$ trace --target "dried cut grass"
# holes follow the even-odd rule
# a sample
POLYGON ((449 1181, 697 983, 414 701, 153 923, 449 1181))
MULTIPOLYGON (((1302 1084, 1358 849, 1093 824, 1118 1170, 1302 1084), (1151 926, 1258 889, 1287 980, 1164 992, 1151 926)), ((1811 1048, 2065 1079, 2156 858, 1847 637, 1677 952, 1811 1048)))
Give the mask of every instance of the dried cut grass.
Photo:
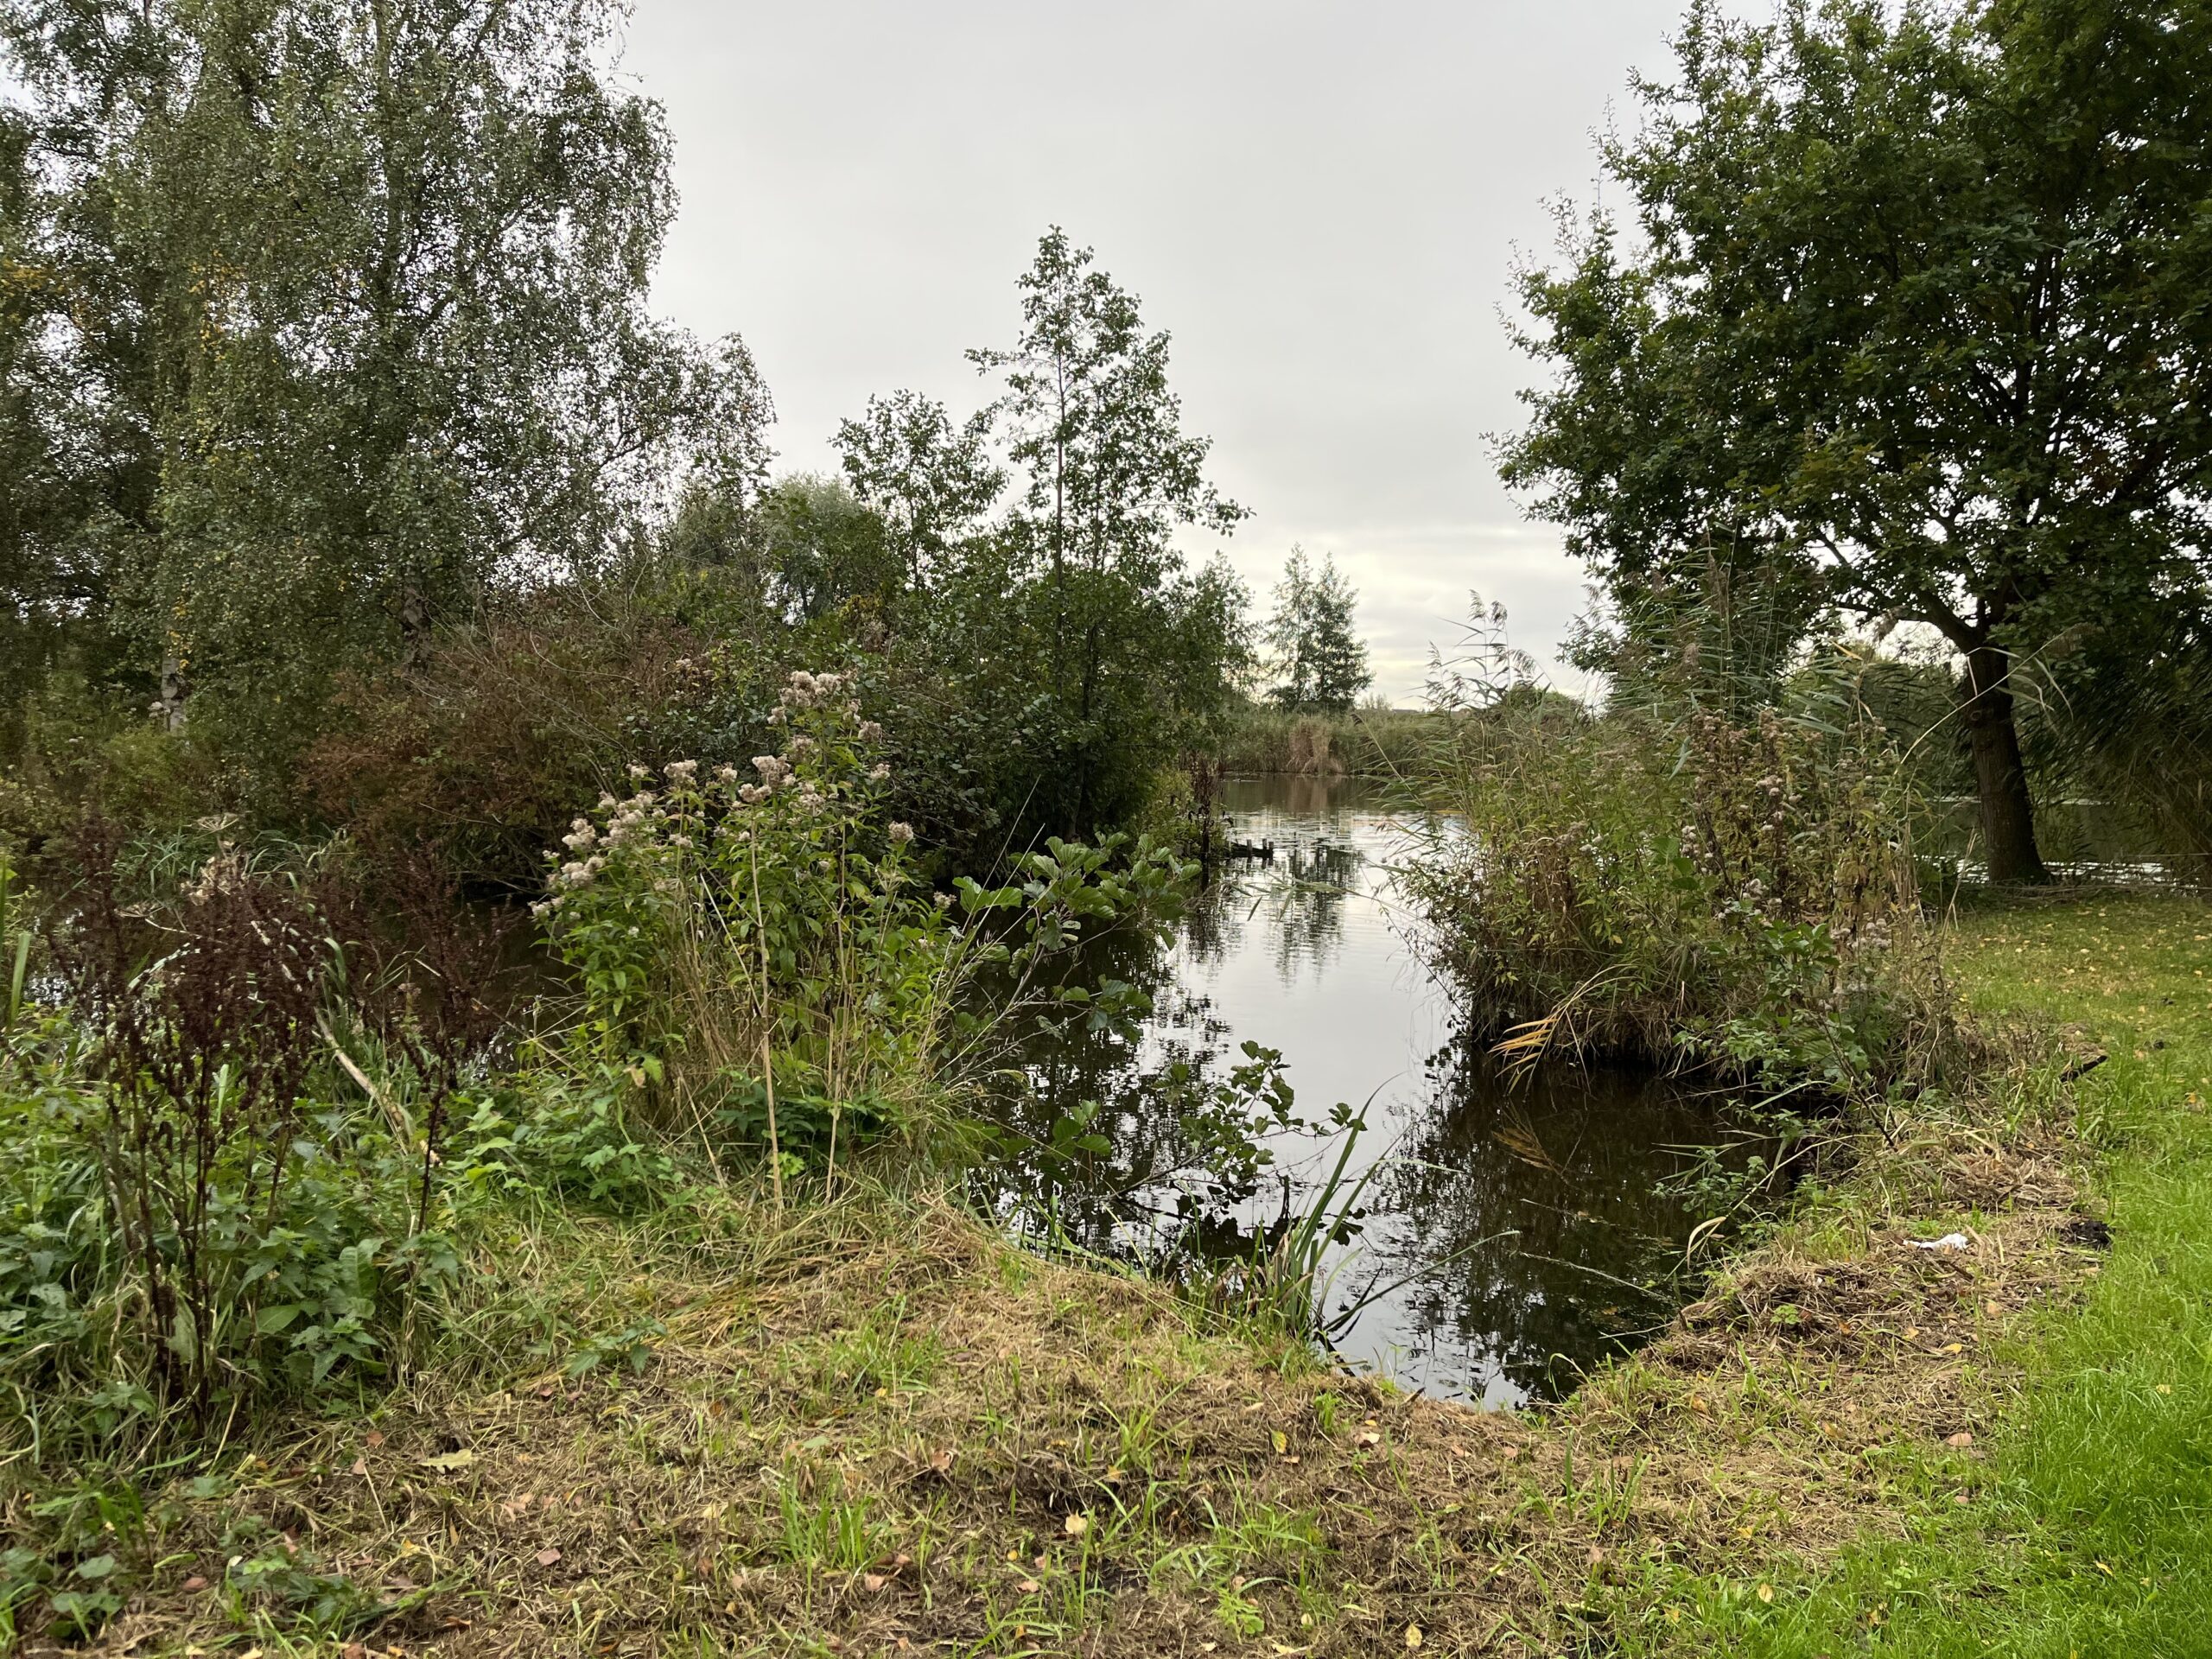
POLYGON ((1873 1154, 1843 1196, 1730 1269, 1654 1348, 1600 1373, 1558 1410, 1491 1416, 1317 1369, 1300 1353, 1200 1328, 1185 1304, 1144 1282, 1027 1255, 945 1205, 856 1198, 772 1239, 732 1229, 725 1277, 711 1252, 626 1262, 598 1288, 601 1319, 658 1317, 668 1327, 649 1370, 570 1377, 556 1369, 483 1393, 425 1378, 366 1422, 334 1423, 264 1451, 226 1499, 183 1502, 147 1553, 162 1567, 102 1643, 107 1652, 172 1653, 235 1630, 219 1592, 225 1531, 257 1516, 322 1573, 341 1575, 406 1609, 355 1635, 365 1653, 477 1655, 741 1652, 1338 1655, 1406 1649, 1414 1630, 1425 1653, 1548 1654, 1627 1609, 1673 1568, 1720 1573, 1821 1554, 1896 1512, 1899 1484, 1944 1483, 1974 1502, 1982 1435, 2013 1376, 2005 1336, 2022 1313, 2094 1270, 2056 1135, 1999 1142, 1967 1125, 1917 1135, 1904 1162, 1873 1154), (1958 1254, 1918 1250, 1908 1241, 1955 1224, 1972 1241, 1958 1254))

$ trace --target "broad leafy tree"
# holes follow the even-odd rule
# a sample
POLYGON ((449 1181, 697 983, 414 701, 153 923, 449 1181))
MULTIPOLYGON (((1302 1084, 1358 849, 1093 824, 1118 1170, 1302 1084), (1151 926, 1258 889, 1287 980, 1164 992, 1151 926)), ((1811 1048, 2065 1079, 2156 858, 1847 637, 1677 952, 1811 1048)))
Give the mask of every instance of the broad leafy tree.
POLYGON ((1007 474, 990 456, 991 411, 982 410, 957 426, 942 404, 907 390, 871 399, 861 418, 842 423, 836 437, 848 484, 855 499, 880 516, 888 544, 905 563, 909 585, 919 591, 939 575, 950 549, 976 531, 1004 492, 1007 474))
POLYGON ((2203 589, 2212 499, 2212 218, 2204 209, 2212 162, 2212 11, 2145 0, 1980 0, 1960 6, 1868 0, 1793 0, 1770 25, 1742 25, 1700 3, 1681 32, 1672 78, 1638 83, 1641 129, 1605 146, 1603 162, 1631 205, 1627 226, 1598 216, 1571 235, 1567 264, 1525 276, 1529 347, 1555 378, 1529 395, 1532 420, 1505 448, 1505 472, 1624 596, 1690 581, 1717 564, 1761 570, 1858 618, 1927 623, 1958 653, 1960 719, 1970 744, 1991 873, 1999 880, 2043 878, 2015 713, 2015 673, 2072 629, 2114 631, 2203 589))
POLYGON ((172 696, 190 687, 280 746, 334 665, 402 652, 496 588, 539 583, 603 564, 631 545, 684 469, 743 491, 760 475, 766 399, 741 345, 702 346, 648 315, 645 287, 674 206, 661 113, 607 73, 619 8, 594 0, 0 0, 0 26, 37 194, 28 213, 50 371, 80 411, 70 450, 91 500, 67 536, 86 603, 110 607, 146 673, 166 663, 172 696))
POLYGON ((1268 696, 1282 708, 1300 710, 1347 711, 1373 683, 1364 645, 1355 629, 1358 594, 1327 555, 1315 566, 1300 548, 1294 547, 1274 592, 1274 607, 1264 631, 1271 680, 1268 696))

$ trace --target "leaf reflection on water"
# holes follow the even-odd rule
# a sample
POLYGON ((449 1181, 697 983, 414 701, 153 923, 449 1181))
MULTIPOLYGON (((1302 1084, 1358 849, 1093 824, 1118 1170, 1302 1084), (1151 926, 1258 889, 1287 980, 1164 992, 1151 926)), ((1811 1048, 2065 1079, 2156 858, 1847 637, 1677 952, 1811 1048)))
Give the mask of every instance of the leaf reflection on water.
MULTIPOLYGON (((1027 1052, 1027 1084, 1001 1103, 1014 1147, 1049 1145, 1053 1122, 1093 1102, 1084 1128, 1108 1147, 1058 1165, 1015 1152, 984 1173, 988 1196, 1011 1222, 1049 1228, 1078 1248, 1162 1264, 1245 1260, 1329 1170, 1338 1147, 1277 1123, 1258 1137, 1274 1160, 1262 1180, 1242 1184, 1205 1165, 1219 1135, 1192 1103, 1220 1097, 1249 1043, 1281 1050, 1300 1116, 1319 1119, 1330 1102, 1375 1099, 1352 1178, 1367 1178, 1365 1230, 1328 1269, 1337 1306, 1357 1304, 1340 1338, 1343 1354, 1429 1390, 1499 1406, 1560 1394, 1589 1367, 1661 1325, 1686 1288, 1676 1281, 1685 1243, 1703 1217, 1676 1180, 1721 1135, 1716 1105, 1652 1078, 1549 1064, 1510 1083, 1494 1061, 1456 1039, 1451 999, 1408 947, 1390 899, 1389 865, 1402 849, 1385 798, 1364 781, 1230 779, 1224 793, 1240 838, 1276 843, 1272 870, 1229 870, 1192 905, 1172 949, 1104 966, 1151 995, 1154 1009, 1134 1041, 1091 1033, 1038 1041, 1027 1052)), ((1758 1143, 1739 1133, 1721 1159, 1748 1160, 1758 1143)))

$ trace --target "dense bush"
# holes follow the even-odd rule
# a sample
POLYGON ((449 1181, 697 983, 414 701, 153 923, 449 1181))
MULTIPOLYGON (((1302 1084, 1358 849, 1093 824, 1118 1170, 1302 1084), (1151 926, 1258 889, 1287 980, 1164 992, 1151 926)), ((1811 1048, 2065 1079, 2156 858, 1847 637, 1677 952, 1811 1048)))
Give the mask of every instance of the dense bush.
POLYGON ((1475 1031, 1526 1059, 1555 1046, 1586 1047, 1787 1083, 1810 1080, 1841 1091, 1885 1084, 1922 1068, 1949 1042, 1951 1027, 1931 930, 1923 922, 1906 825, 1878 733, 1768 709, 1745 721, 1693 705, 1675 718, 1624 711, 1564 721, 1549 709, 1516 719, 1492 710, 1462 723, 1460 766, 1448 793, 1452 821, 1407 877, 1427 919, 1434 953, 1465 988, 1475 1031))
MULTIPOLYGON (((701 1134, 710 1147, 730 1141, 767 1147, 780 1170, 818 1153, 833 1170, 840 1147, 925 1122, 940 1097, 940 1062, 950 1045, 972 1036, 971 984, 986 968, 998 974, 997 1016, 1050 982, 1051 967, 1093 925, 1154 911, 1181 874, 1171 855, 1141 843, 1130 859, 1064 842, 1013 860, 1015 883, 989 889, 963 877, 950 892, 934 892, 914 869, 912 826, 887 816, 893 769, 880 758, 885 731, 863 717, 849 675, 792 672, 772 717, 784 739, 777 753, 709 770, 691 760, 631 769, 632 788, 575 820, 539 910, 552 949, 576 974, 583 1008, 571 1050, 635 1081, 664 1125, 701 1134)), ((1093 1006, 1089 988, 1053 987, 1054 996, 1093 1006)))

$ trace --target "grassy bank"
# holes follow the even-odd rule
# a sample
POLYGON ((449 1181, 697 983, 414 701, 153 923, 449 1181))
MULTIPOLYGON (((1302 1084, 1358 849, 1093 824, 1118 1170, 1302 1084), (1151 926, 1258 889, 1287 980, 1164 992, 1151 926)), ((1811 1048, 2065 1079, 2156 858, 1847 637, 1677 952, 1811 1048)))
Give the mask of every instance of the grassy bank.
POLYGON ((2075 1124, 2090 1162, 2086 1202, 2111 1225, 2111 1255, 2007 1339, 1984 1395, 1989 1420, 1963 1460, 1960 1492, 1904 1503, 1880 1526, 1881 1542, 1861 1542, 1826 1561, 1774 1564, 1772 1601, 1745 1598, 1740 1575, 1682 1575, 1667 1605, 1682 1622, 1649 1650, 1814 1656, 1875 1643, 1884 1652, 1933 1656, 2202 1653, 2212 1640, 2212 1577, 2203 1571, 2212 1521, 2212 908, 2183 897, 2119 896, 1974 908, 1958 918, 1959 958, 1974 1002, 1986 1014, 2048 1029, 2075 1027, 2110 1057, 2075 1086, 2075 1124))
POLYGON ((1220 1653, 1836 1651, 1871 1638, 1910 1652, 2183 1651, 2211 1609, 2191 1578, 2212 1417, 2203 1117, 2208 912, 2184 900, 2129 899, 1967 913, 1957 925, 1964 969, 1986 1010, 2087 1025, 2113 1056, 2069 1094, 2052 1064, 2021 1063, 1976 1099, 1898 1106, 1763 1248, 1733 1263, 1672 1333, 1554 1411, 1489 1417, 1342 1376, 1265 1327, 1210 1321, 1163 1287, 1027 1253, 926 1194, 848 1183, 833 1203, 723 1186, 644 1218, 586 1217, 548 1205, 478 1245, 485 1309, 391 1392, 257 1427, 187 1467, 15 1481, 3 1511, 16 1575, 116 1596, 105 1650, 415 1653, 1220 1653), (1956 1229, 1971 1242, 1955 1255, 1908 1245, 1956 1229), (2110 1257, 2084 1209, 2110 1213, 2110 1257))

